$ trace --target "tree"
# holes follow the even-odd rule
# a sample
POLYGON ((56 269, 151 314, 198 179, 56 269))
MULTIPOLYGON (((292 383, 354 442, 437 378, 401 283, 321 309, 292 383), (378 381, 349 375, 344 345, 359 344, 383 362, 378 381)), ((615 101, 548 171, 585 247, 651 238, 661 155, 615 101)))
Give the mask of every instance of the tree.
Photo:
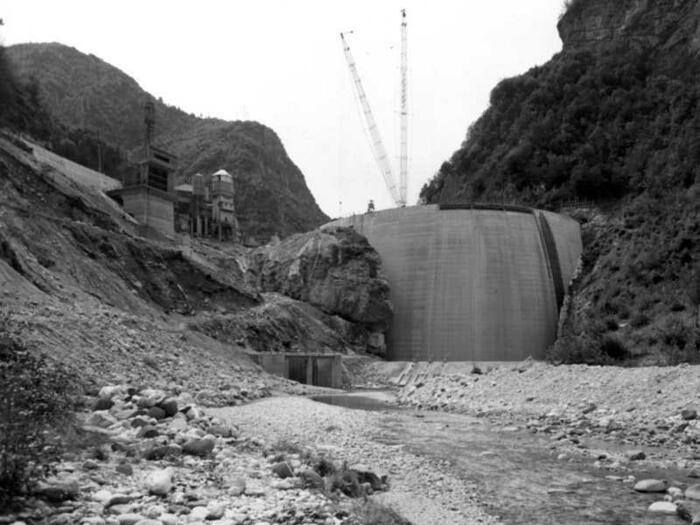
POLYGON ((4 47, 0 45, 0 124, 6 124, 16 109, 17 97, 17 86, 15 78, 4 47))
POLYGON ((687 293, 690 300, 694 308, 694 312, 695 326, 696 328, 700 327, 700 270, 696 270, 691 277, 687 293))
POLYGON ((0 510, 11 503, 16 496, 31 489, 35 482, 50 472, 52 464, 57 458, 61 448, 60 432, 70 424, 77 399, 75 385, 67 370, 43 356, 32 353, 22 343, 18 331, 7 314, 0 312, 0 510))

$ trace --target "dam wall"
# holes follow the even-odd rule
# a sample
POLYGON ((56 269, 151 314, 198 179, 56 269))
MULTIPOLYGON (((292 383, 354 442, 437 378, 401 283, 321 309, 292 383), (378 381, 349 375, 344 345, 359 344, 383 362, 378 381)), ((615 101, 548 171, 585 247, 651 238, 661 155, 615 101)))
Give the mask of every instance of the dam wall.
POLYGON ((388 359, 412 361, 514 361, 528 357, 541 358, 555 339, 559 308, 582 249, 579 224, 570 218, 547 212, 522 208, 509 209, 448 207, 429 205, 386 210, 339 219, 324 226, 351 226, 366 237, 382 258, 382 268, 390 283, 394 317, 387 339, 388 359))

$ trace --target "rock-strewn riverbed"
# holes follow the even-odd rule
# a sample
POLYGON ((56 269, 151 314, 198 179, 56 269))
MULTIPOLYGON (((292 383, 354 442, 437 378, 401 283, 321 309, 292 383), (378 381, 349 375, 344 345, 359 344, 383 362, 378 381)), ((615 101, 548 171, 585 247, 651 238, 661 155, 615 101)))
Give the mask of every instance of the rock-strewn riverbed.
POLYGON ((385 415, 380 412, 368 412, 325 405, 301 398, 286 397, 266 399, 243 406, 207 410, 223 421, 237 424, 242 435, 264 436, 269 443, 284 441, 305 444, 351 464, 360 462, 387 473, 390 484, 389 490, 374 497, 391 506, 415 524, 467 524, 478 523, 490 524, 499 522, 485 513, 477 504, 473 485, 451 474, 446 467, 447 462, 432 460, 406 451, 402 445, 382 443, 381 423, 385 415))
POLYGON ((420 410, 351 410, 286 395, 237 406, 202 409, 195 400, 202 396, 122 386, 103 389, 84 421, 94 437, 57 466, 57 476, 42 487, 43 498, 28 499, 23 511, 1 518, 0 522, 101 525, 195 523, 254 525, 281 523, 355 525, 351 500, 304 474, 312 465, 308 458, 327 458, 338 472, 371 472, 377 475, 376 487, 370 483, 359 492, 392 507, 415 524, 530 523, 608 523, 606 516, 634 517, 636 524, 679 524, 681 518, 667 512, 688 509, 685 518, 700 517, 700 472, 698 402, 699 367, 630 369, 587 367, 557 367, 526 361, 472 373, 471 364, 450 365, 448 374, 429 375, 418 365, 414 374, 401 374, 400 403, 420 410))
MULTIPOLYGON (((692 516, 700 523, 700 509, 691 489, 700 475, 700 423, 698 416, 700 401, 700 366, 630 368, 583 366, 555 366, 529 361, 475 369, 469 364, 448 364, 435 374, 435 365, 413 365, 401 375, 398 399, 403 406, 476 416, 504 434, 533 433, 560 463, 580 462, 571 469, 593 469, 605 475, 612 482, 628 482, 630 492, 640 475, 653 473, 665 487, 656 497, 655 507, 648 512, 678 511, 688 519, 692 516)), ((662 523, 658 517, 647 523, 662 523)))
POLYGON ((529 361, 481 368, 480 373, 471 373, 472 365, 444 366, 446 372, 430 375, 414 373, 398 393, 399 404, 429 410, 451 411, 493 418, 527 427, 532 431, 556 435, 575 443, 578 436, 596 437, 625 445, 645 445, 658 446, 673 452, 679 459, 700 459, 700 366, 626 368, 577 365, 557 366, 529 361))
POLYGON ((102 387, 90 411, 80 415, 81 425, 71 448, 55 466, 55 473, 37 486, 33 494, 15 500, 10 514, 0 514, 0 524, 29 525, 171 525, 186 524, 239 525, 361 525, 358 515, 379 508, 365 503, 363 497, 387 490, 387 479, 374 474, 374 463, 358 464, 365 456, 334 455, 335 449, 318 451, 304 435, 293 442, 283 439, 283 431, 291 423, 280 414, 295 414, 300 419, 318 423, 321 427, 304 426, 309 432, 322 433, 329 425, 328 420, 315 419, 313 410, 297 411, 298 404, 317 405, 305 399, 283 399, 272 402, 277 411, 262 404, 253 405, 253 413, 278 420, 279 432, 270 432, 254 418, 239 417, 232 408, 220 410, 227 418, 217 418, 205 412, 188 392, 176 394, 156 389, 139 389, 124 385, 102 387), (340 459, 356 460, 346 466, 340 459))

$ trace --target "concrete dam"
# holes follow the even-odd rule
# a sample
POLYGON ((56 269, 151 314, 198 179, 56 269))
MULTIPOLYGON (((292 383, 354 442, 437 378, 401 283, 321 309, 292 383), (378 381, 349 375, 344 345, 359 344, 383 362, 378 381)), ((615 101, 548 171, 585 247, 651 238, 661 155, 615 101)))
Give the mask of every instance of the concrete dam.
POLYGON ((546 349, 555 341, 559 310, 582 249, 580 226, 573 219, 549 212, 521 207, 427 205, 386 210, 335 220, 324 227, 351 226, 367 237, 382 259, 382 266, 391 286, 391 299, 395 309, 393 323, 387 337, 388 359, 404 361, 517 361, 528 357, 543 358, 546 349))

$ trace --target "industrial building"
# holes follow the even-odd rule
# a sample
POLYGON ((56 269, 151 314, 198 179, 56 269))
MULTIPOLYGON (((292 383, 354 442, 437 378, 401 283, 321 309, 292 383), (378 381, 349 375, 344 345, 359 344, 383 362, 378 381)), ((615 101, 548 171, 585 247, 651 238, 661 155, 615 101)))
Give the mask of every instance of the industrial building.
POLYGON ((144 228, 144 234, 151 230, 164 235, 172 235, 174 231, 174 210, 173 173, 177 164, 177 160, 175 156, 150 144, 137 154, 138 170, 126 176, 122 183, 122 188, 110 191, 109 195, 119 203, 123 209, 138 221, 144 228))
POLYGON ((122 206, 124 210, 140 223, 142 227, 142 234, 146 235, 154 233, 166 235, 172 235, 174 231, 174 172, 177 166, 177 158, 170 153, 153 145, 152 141, 155 124, 155 107, 153 101, 147 101, 144 106, 145 114, 144 119, 145 129, 144 142, 143 146, 135 156, 138 169, 126 176, 122 182, 122 188, 112 190, 108 194, 122 206))
POLYGON ((135 157, 139 168, 126 176, 120 187, 110 188, 108 194, 122 206, 124 210, 140 223, 143 235, 156 234, 171 236, 177 232, 199 237, 212 237, 221 240, 238 241, 239 233, 234 204, 234 185, 232 175, 222 169, 208 176, 196 173, 190 183, 174 187, 174 173, 177 167, 177 158, 163 149, 152 145, 155 125, 155 107, 152 101, 147 101, 144 106, 145 114, 144 120, 145 126, 144 145, 135 157))
POLYGON ((393 322, 387 337, 387 355, 390 360, 409 361, 513 361, 531 357, 542 358, 546 350, 555 341, 559 310, 582 249, 579 223, 565 216, 523 207, 427 205, 392 209, 335 220, 326 226, 351 226, 366 237, 381 257, 383 270, 389 281, 394 312, 393 322))
POLYGON ((190 184, 183 184, 176 187, 175 224, 176 231, 198 237, 208 237, 237 242, 240 236, 235 210, 233 177, 225 170, 221 169, 213 174, 206 176, 199 173, 193 175, 190 184))

